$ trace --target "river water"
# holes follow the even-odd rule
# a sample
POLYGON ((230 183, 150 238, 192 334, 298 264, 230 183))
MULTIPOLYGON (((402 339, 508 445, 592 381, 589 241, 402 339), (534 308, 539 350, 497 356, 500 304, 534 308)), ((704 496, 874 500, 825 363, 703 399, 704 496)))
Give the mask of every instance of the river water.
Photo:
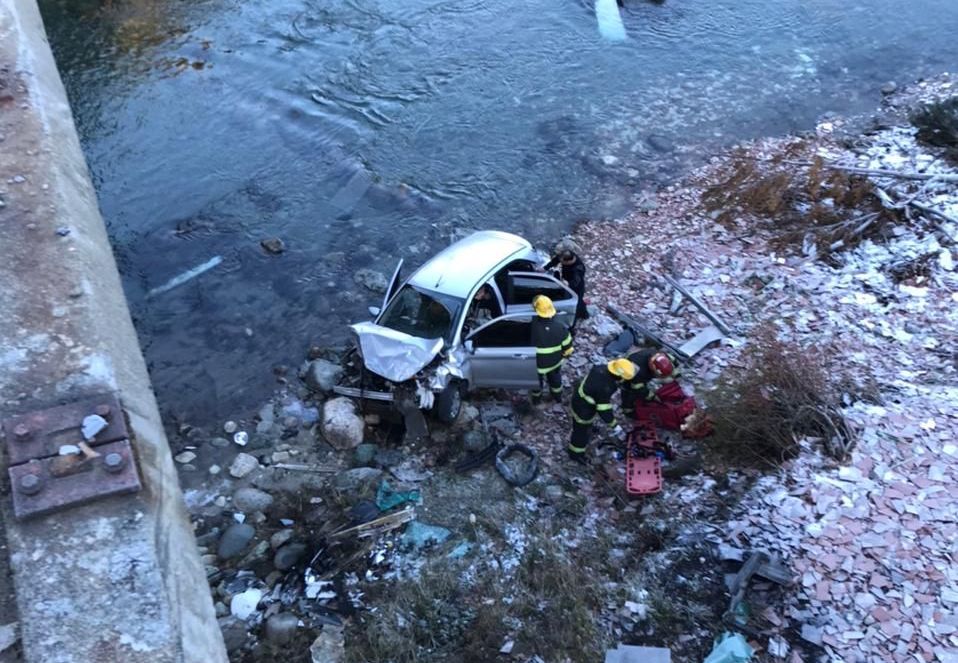
POLYGON ((208 423, 256 404, 274 388, 273 366, 299 363, 307 346, 343 343, 346 326, 379 298, 355 284, 351 274, 362 266, 389 273, 401 254, 414 265, 464 227, 514 230, 542 243, 553 239, 578 219, 613 216, 627 210, 643 192, 673 179, 686 165, 735 140, 810 128, 824 112, 861 112, 877 105, 881 84, 956 69, 958 2, 945 0, 668 0, 663 4, 627 0, 622 12, 627 40, 613 44, 600 37, 592 4, 583 0, 272 0, 260 3, 223 0, 40 0, 47 28, 69 94, 162 410, 170 420, 208 423), (219 264, 174 289, 149 295, 175 276, 220 257, 219 264), (259 242, 268 237, 280 237, 288 249, 280 256, 266 254, 259 242))

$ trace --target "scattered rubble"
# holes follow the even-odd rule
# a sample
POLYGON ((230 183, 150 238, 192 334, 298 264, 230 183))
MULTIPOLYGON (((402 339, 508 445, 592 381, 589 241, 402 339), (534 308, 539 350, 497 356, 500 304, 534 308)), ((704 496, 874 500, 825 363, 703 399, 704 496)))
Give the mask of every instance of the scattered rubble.
MULTIPOLYGON (((842 121, 831 117, 807 137, 758 141, 714 160, 682 185, 668 186, 623 219, 580 225, 574 237, 589 268, 588 298, 653 325, 656 333, 679 346, 717 320, 727 328, 684 361, 683 385, 706 407, 719 401, 715 388, 760 355, 761 329, 809 363, 823 365, 833 393, 830 414, 855 440, 834 454, 834 435, 795 428, 793 453, 757 467, 712 452, 726 441, 719 433, 707 444, 660 430, 676 457, 663 460, 661 493, 637 500, 626 495, 624 449, 597 432, 589 470, 565 462, 568 416, 514 394, 478 394, 450 427, 431 424, 429 440, 406 440, 401 422, 345 398, 326 399, 339 367, 321 352, 257 414, 224 424, 225 435, 245 434, 243 449, 214 434, 184 430, 179 451, 196 454, 181 475, 231 660, 245 662, 309 657, 314 661, 513 661, 547 663, 617 661, 949 661, 958 644, 958 571, 952 560, 958 515, 951 488, 958 477, 958 314, 958 275, 954 271, 958 194, 948 177, 958 170, 905 126, 883 127, 849 139, 842 121), (784 198, 774 210, 735 203, 717 215, 706 194, 744 162, 755 181, 787 171, 791 182, 809 182, 813 167, 829 182, 828 172, 851 168, 863 197, 837 205, 824 190, 784 198), (496 454, 518 443, 537 461, 538 475, 514 488, 496 470, 496 454), (817 203, 823 225, 802 231, 773 222, 789 205, 792 222, 817 203), (856 215, 878 213, 872 225, 845 223, 856 215), (920 178, 893 177, 888 171, 921 174, 920 178), (845 224, 838 237, 828 223, 845 224)), ((595 315, 576 329, 576 349, 564 369, 568 389, 624 330, 618 321, 593 308, 595 315)), ((952 94, 948 77, 887 92, 885 103, 904 109, 952 94)))

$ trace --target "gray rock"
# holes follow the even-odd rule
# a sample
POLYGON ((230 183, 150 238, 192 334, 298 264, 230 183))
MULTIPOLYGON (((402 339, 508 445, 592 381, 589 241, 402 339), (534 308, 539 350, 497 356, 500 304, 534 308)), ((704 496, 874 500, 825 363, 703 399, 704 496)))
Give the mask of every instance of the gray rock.
POLYGON ((274 237, 261 240, 260 244, 265 251, 271 254, 276 255, 283 253, 285 250, 285 243, 279 238, 274 237))
POLYGON ((244 487, 236 491, 233 497, 233 504, 239 510, 245 513, 252 513, 264 511, 273 503, 273 497, 269 494, 259 489, 248 487, 244 487))
POLYGON ((281 571, 286 571, 294 567, 303 557, 307 553, 307 548, 306 544, 300 543, 287 543, 279 548, 276 552, 273 559, 273 564, 275 568, 281 571))
POLYGON ((365 443, 357 446, 354 451, 354 465, 359 466, 367 466, 371 465, 378 451, 378 445, 365 443))
POLYGON ((270 545, 274 550, 286 543, 291 539, 294 533, 292 529, 286 528, 279 530, 272 535, 270 539, 270 545))
POLYGON ((210 444, 214 447, 219 448, 224 448, 230 446, 230 441, 225 438, 220 437, 216 437, 210 440, 210 444))
POLYGON ((561 486, 553 484, 546 486, 544 493, 546 498, 551 502, 556 502, 562 499, 564 495, 564 492, 561 486))
POLYGON ((482 430, 475 429, 466 432, 461 438, 465 450, 469 452, 476 452, 486 448, 489 444, 489 440, 482 430))
POLYGON ((343 372, 342 366, 324 359, 317 359, 308 364, 305 376, 305 382, 310 389, 326 393, 330 392, 338 382, 343 372))
POLYGON ((245 623, 233 617, 230 616, 219 619, 219 623, 226 649, 230 653, 237 651, 246 643, 248 635, 247 631, 248 627, 245 623))
POLYGON ((341 450, 354 448, 363 442, 364 422, 356 413, 355 405, 350 398, 341 397, 333 399, 325 403, 323 409, 323 416, 322 433, 327 442, 335 448, 341 450))
POLYGON ((243 478, 259 467, 259 463, 254 456, 244 453, 239 453, 234 460, 230 467, 230 474, 235 478, 243 478))
POLYGON ((881 86, 880 90, 881 94, 887 96, 893 94, 897 91, 898 87, 896 83, 892 81, 890 81, 881 86))
POLYGON ((647 141, 650 147, 660 152, 671 152, 675 150, 675 144, 668 138, 661 135, 653 134, 648 137, 647 141))
POLYGON ((386 276, 380 272, 373 270, 364 268, 357 271, 354 275, 354 281, 358 284, 373 292, 380 293, 384 293, 388 286, 388 281, 386 276))
POLYGON ((17 621, 12 623, 0 626, 0 653, 2 653, 14 645, 19 638, 18 631, 18 625, 17 621))
POLYGON ((226 529, 223 533, 219 541, 217 549, 217 556, 221 559, 230 559, 239 556, 247 547, 252 540, 255 534, 255 530, 251 525, 243 523, 235 523, 226 529))
POLYGON ((345 659, 344 637, 342 628, 326 624, 322 627, 322 631, 310 647, 310 651, 312 663, 342 663, 345 659))
POLYGON ((333 480, 333 484, 336 489, 343 492, 352 492, 360 490, 379 480, 383 474, 382 470, 368 467, 362 467, 345 471, 338 474, 333 480))
POLYGON ((266 627, 266 638, 269 642, 279 645, 288 644, 293 638, 298 628, 299 621, 298 617, 290 613, 281 612, 273 615, 267 620, 266 627))
POLYGON ((214 605, 214 610, 217 617, 224 617, 230 614, 229 609, 223 602, 217 601, 214 605))
POLYGON ((381 449, 377 451, 374 461, 376 466, 384 468, 390 468, 400 465, 404 459, 404 455, 398 449, 381 449))
POLYGON ((196 454, 193 452, 188 450, 174 456, 174 460, 179 463, 184 464, 192 462, 196 458, 196 454))

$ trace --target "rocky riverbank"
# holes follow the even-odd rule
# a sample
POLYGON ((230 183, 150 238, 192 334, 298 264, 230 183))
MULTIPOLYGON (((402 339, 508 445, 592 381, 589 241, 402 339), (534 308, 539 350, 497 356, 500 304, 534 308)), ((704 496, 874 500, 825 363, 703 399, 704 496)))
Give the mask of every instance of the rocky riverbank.
POLYGON ((281 374, 278 395, 251 417, 225 423, 222 432, 180 427, 177 459, 231 660, 394 661, 594 661, 618 643, 669 648, 673 661, 702 661, 729 626, 745 634, 757 661, 956 661, 958 576, 952 559, 958 516, 953 486, 958 475, 958 382, 955 375, 958 287, 954 264, 958 219, 957 167, 940 148, 921 142, 907 119, 917 106, 957 94, 949 76, 887 93, 882 109, 873 119, 825 119, 806 136, 758 141, 716 158, 681 184, 668 186, 625 218, 581 225, 576 236, 590 269, 589 296, 596 315, 578 332, 566 379, 583 374, 621 329, 603 310, 607 303, 652 322, 664 338, 680 343, 707 323, 663 278, 674 278, 731 326, 733 334, 687 363, 685 384, 717 419, 717 434, 704 443, 673 438, 679 458, 666 466, 665 489, 655 497, 634 501, 625 495, 622 454, 599 438, 590 470, 563 460, 569 422, 564 410, 502 393, 476 395, 454 426, 433 428, 427 441, 406 443, 401 424, 328 395, 337 373, 337 353, 316 348, 298 374, 281 374), (778 457, 729 453, 764 401, 775 404, 774 388, 760 393, 757 411, 737 410, 727 393, 743 393, 768 342, 819 370, 821 407, 836 430, 797 430, 778 457), (503 442, 521 442, 538 454, 539 476, 521 489, 508 485, 489 461, 459 472, 456 464, 491 443, 493 434, 503 442), (787 585, 755 580, 747 589, 745 608, 731 616, 725 579, 752 549, 780 558, 794 581, 787 585))

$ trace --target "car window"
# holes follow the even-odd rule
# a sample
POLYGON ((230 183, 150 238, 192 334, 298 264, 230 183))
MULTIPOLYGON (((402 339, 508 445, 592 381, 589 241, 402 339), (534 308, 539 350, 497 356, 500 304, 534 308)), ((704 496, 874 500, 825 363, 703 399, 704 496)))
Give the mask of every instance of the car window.
POLYGON ((572 298, 573 294, 556 281, 542 276, 530 276, 510 275, 511 280, 508 304, 531 304, 536 295, 543 294, 548 296, 554 301, 560 301, 572 298))
POLYGON ((531 329, 529 320, 502 320, 489 325, 472 336, 471 339, 476 347, 531 347, 531 329))
POLYGON ((390 302, 379 318, 376 324, 413 336, 423 338, 442 338, 450 343, 454 327, 463 306, 462 300, 438 293, 419 289, 407 284, 397 294, 390 302))

